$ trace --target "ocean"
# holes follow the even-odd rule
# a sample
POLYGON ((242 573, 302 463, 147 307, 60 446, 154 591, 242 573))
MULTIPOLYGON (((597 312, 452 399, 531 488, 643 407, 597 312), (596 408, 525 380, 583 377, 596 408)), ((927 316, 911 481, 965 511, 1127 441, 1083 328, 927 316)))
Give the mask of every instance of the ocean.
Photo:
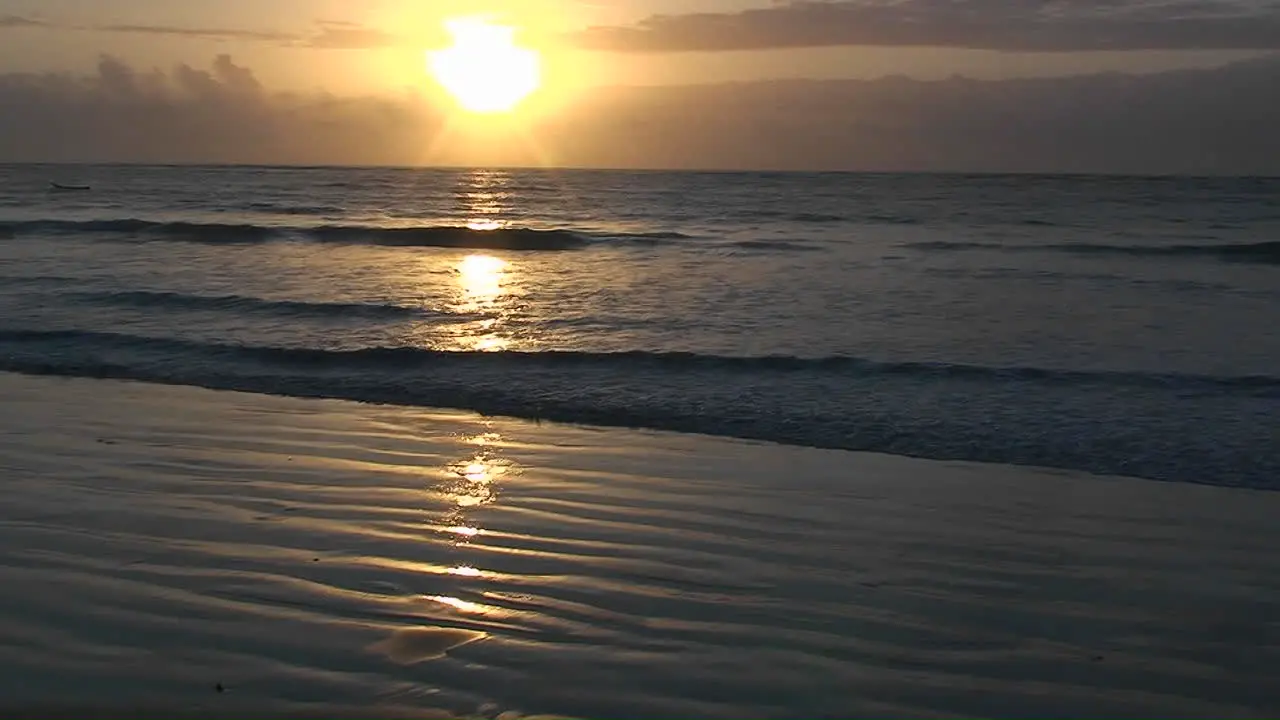
POLYGON ((1280 488, 1280 179, 1247 178, 638 172, 607 171, 0 165, 0 371, 133 380, 265 393, 471 410, 493 415, 726 436, 785 444, 1065 469, 1174 481, 1261 488, 1280 488), (91 185, 88 191, 53 191, 49 182, 91 185))

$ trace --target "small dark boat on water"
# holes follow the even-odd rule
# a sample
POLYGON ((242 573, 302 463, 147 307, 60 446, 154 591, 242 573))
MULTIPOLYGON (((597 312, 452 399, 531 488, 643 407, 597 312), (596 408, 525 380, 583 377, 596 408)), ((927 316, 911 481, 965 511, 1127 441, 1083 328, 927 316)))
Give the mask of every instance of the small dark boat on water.
POLYGON ((56 191, 87 191, 91 189, 91 187, 87 185, 70 185, 54 182, 50 182, 50 189, 56 191))

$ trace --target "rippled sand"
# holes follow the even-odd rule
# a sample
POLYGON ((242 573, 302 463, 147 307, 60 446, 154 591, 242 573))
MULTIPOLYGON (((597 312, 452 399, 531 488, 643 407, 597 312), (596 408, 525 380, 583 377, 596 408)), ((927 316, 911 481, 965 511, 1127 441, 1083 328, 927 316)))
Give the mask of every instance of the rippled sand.
POLYGON ((1280 696, 1272 681, 1280 658, 1280 494, 766 445, 697 436, 560 426, 431 411, 89 380, 57 380, 0 375, 0 464, 5 489, 0 522, 0 710, 7 717, 166 713, 196 716, 338 714, 436 717, 450 713, 508 719, 549 714, 584 717, 1099 716, 1275 716, 1280 696))

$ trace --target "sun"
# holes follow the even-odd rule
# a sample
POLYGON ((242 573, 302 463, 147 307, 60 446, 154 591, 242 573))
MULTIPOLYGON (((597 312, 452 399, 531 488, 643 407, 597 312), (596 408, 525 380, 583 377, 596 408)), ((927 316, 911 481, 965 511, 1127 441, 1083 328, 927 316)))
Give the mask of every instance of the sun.
POLYGON ((435 80, 466 110, 477 113, 501 113, 511 111, 541 86, 541 58, 537 51, 516 45, 514 28, 493 24, 484 18, 468 17, 446 21, 445 26, 453 40, 453 45, 442 50, 428 52, 428 67, 435 80))

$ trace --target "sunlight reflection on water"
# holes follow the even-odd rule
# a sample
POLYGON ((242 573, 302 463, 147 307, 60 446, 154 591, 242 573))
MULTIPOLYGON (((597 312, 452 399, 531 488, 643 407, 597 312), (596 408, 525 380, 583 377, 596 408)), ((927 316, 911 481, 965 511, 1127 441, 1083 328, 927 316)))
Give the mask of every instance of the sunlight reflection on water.
MULTIPOLYGON (((466 256, 455 266, 459 291, 453 310, 459 313, 485 317, 466 326, 459 340, 461 350, 493 352, 510 349, 512 342, 504 328, 512 313, 515 301, 513 268, 509 262, 493 255, 477 253, 466 256)), ((513 210, 506 205, 510 195, 504 190, 510 179, 505 173, 478 171, 464 177, 459 199, 467 228, 474 231, 487 232, 499 230, 508 225, 502 217, 513 210)))
POLYGON ((451 310, 460 314, 480 316, 480 318, 465 325, 458 337, 459 349, 475 351, 498 351, 510 349, 512 341, 505 327, 514 310, 515 295, 511 288, 512 264, 493 255, 473 254, 465 257, 454 267, 457 276, 458 294, 451 310))

